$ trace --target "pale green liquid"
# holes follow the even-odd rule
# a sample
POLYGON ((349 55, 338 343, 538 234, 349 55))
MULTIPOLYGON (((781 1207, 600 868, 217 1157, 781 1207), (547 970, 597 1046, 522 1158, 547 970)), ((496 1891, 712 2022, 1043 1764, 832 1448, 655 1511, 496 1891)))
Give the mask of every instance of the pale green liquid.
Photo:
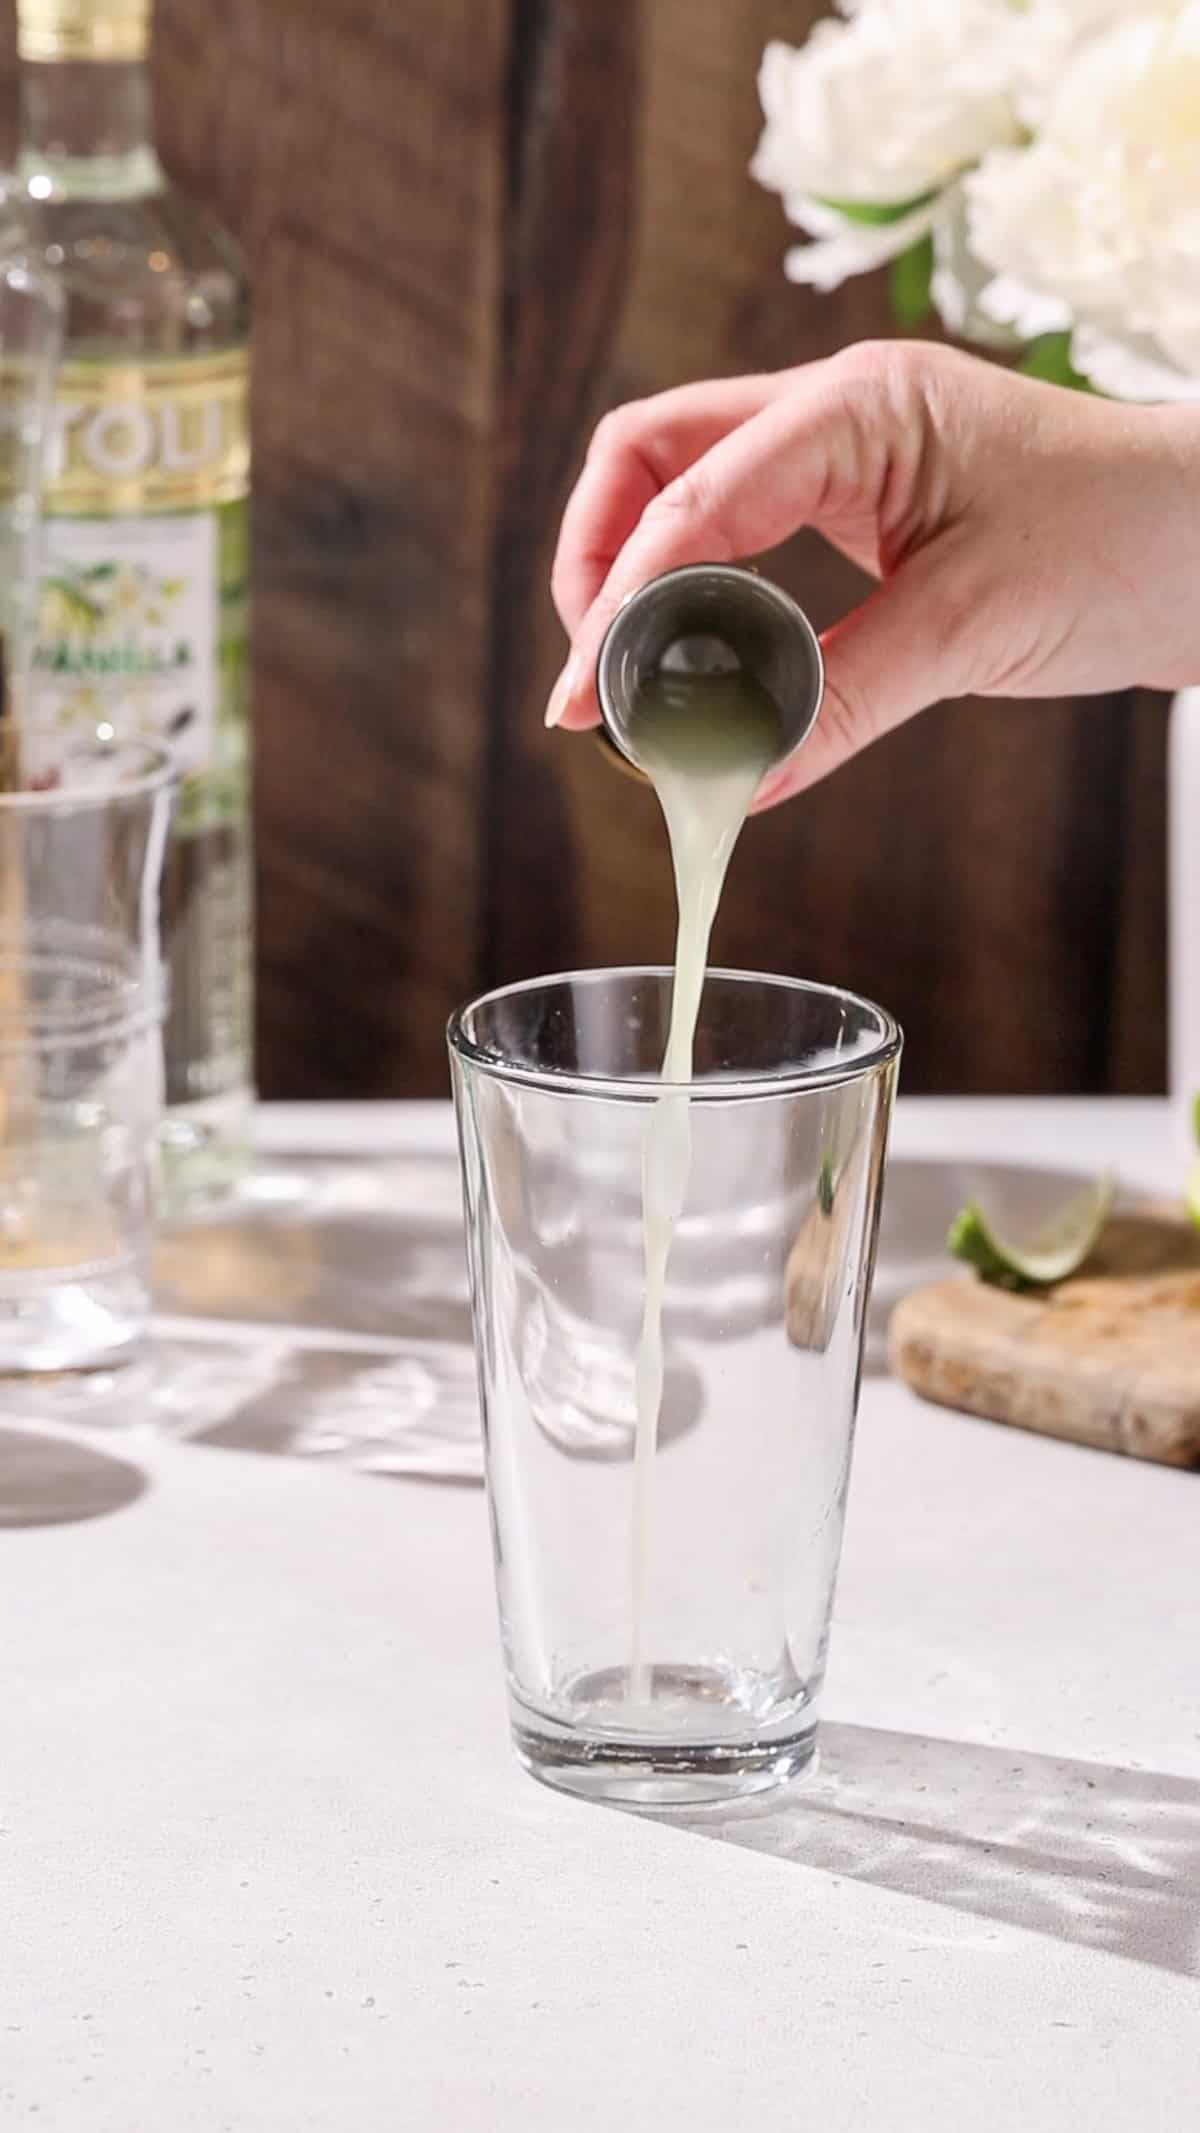
POLYGON ((629 1700, 643 1705, 651 1700, 652 1684, 644 1644, 652 1539, 652 1486, 663 1386, 662 1318, 668 1265, 675 1227, 686 1200, 691 1162, 689 1095, 695 1034, 712 927, 731 854, 763 775, 782 752, 782 723, 776 703, 762 686, 747 675, 689 675, 660 672, 643 684, 629 723, 630 740, 655 789, 666 820, 677 890, 678 924, 672 1011, 662 1074, 667 1087, 650 1111, 643 1151, 644 1310, 636 1363, 636 1414, 631 1561, 631 1643, 629 1700))

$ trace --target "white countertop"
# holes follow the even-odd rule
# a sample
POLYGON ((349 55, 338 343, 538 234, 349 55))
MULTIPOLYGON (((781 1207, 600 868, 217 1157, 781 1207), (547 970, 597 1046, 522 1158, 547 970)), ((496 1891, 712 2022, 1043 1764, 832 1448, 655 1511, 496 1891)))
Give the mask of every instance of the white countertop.
MULTIPOLYGON (((483 1495, 477 1487, 361 1474, 330 1463, 127 1429, 34 1431, 9 1394, 0 1417, 0 1478, 16 1476, 18 1520, 62 1487, 108 1515, 0 1529, 0 2125, 52 2133, 527 2133, 730 2133, 731 2127, 827 2133, 1152 2133, 1193 2123, 1200 2103, 1200 1480, 923 1408, 895 1384, 866 1382, 827 1698, 822 1774, 770 1805, 675 1827, 553 1796, 520 1773, 507 1744, 483 1495)), ((1177 1178, 1162 1104, 906 1102, 900 1104, 884 1287, 920 1260, 969 1164, 983 1158, 1085 1169, 1115 1162, 1128 1182, 1168 1188, 1177 1178)), ((280 1108, 263 1118, 264 1147, 411 1161, 434 1198, 449 1175, 450 1119, 439 1106, 280 1108)), ((308 1339, 383 1349, 390 1335, 343 1286, 336 1327, 307 1326, 308 1339)))

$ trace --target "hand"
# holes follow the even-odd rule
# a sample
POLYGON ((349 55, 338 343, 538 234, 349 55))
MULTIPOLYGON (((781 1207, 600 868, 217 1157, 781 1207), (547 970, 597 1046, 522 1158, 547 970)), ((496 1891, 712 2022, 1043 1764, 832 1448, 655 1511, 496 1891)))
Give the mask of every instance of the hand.
POLYGON ((758 805, 770 805, 808 786, 924 706, 952 695, 1053 696, 1143 684, 1175 689, 1200 678, 1200 408, 1134 408, 1023 379, 989 363, 929 344, 866 342, 826 361, 773 375, 694 384, 620 408, 600 423, 562 524, 551 589, 572 650, 549 704, 546 723, 580 729, 598 720, 592 679, 601 638, 620 601, 652 577, 681 564, 753 557, 809 525, 881 582, 867 599, 824 637, 827 695, 811 740, 765 784, 758 805))

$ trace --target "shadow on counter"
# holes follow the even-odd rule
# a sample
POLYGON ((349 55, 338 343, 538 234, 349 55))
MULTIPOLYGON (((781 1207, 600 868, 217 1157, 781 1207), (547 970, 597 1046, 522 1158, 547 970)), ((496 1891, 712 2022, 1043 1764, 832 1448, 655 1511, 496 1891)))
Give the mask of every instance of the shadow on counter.
POLYGON ((78 1522, 111 1514, 132 1504, 148 1487, 146 1475, 128 1461, 70 1439, 30 1428, 0 1428, 0 1529, 37 1527, 78 1522))
POLYGON ((784 1793, 742 1806, 670 1818, 700 1834, 1007 1926, 1015 1926, 1189 1976, 1200 1975, 1200 1782, 1125 1768, 831 1722, 821 1727, 821 1765, 816 1777, 784 1793))

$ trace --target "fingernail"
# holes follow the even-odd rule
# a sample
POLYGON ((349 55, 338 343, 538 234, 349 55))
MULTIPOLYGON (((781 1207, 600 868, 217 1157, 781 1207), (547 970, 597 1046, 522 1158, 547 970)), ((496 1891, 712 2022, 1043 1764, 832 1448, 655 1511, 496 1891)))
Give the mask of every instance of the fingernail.
POLYGON ((545 726, 552 729, 558 725, 581 679, 580 661, 573 652, 568 658, 550 694, 545 715, 545 726))

